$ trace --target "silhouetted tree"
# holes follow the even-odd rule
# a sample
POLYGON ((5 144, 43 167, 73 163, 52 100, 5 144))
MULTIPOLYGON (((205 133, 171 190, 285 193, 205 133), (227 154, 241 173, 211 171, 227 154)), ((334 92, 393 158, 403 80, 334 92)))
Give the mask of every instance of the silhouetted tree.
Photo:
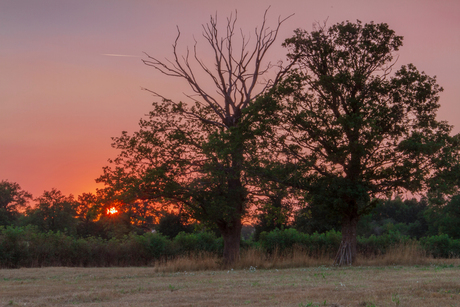
POLYGON ((46 191, 39 197, 35 200, 36 204, 36 208, 28 208, 26 211, 26 216, 23 222, 26 224, 36 225, 40 231, 44 232, 51 231, 59 231, 71 235, 76 235, 76 228, 78 221, 76 217, 78 204, 72 195, 67 196, 63 195, 61 191, 54 189, 50 191, 46 191))
POLYGON ((440 206, 432 207, 427 213, 427 218, 430 224, 431 231, 431 235, 437 235, 446 234, 451 237, 456 239, 460 239, 460 195, 456 195, 443 206, 439 207, 440 206))
POLYGON ((254 239, 258 242, 261 232, 269 232, 277 229, 286 228, 290 226, 293 215, 294 208, 299 201, 293 193, 291 193, 291 189, 283 185, 272 182, 273 183, 264 185, 259 184, 258 189, 261 199, 258 200, 259 203, 256 210, 256 222, 254 226, 254 239))
POLYGON ((300 188, 308 193, 307 199, 316 205, 324 206, 329 213, 341 219, 342 241, 335 261, 336 265, 351 264, 356 256, 356 229, 359 219, 376 205, 376 198, 385 198, 388 193, 403 191, 419 192, 428 190, 430 181, 443 169, 451 169, 452 163, 458 163, 458 137, 450 137, 451 128, 447 123, 436 120, 436 112, 439 107, 439 94, 442 90, 434 78, 420 72, 411 64, 404 66, 392 74, 394 53, 402 46, 402 37, 397 35, 385 24, 363 24, 359 21, 355 23, 343 22, 327 28, 321 26, 310 33, 299 29, 292 38, 287 39, 284 44, 289 50, 288 56, 298 63, 271 98, 280 102, 278 139, 274 146, 286 155, 285 169, 291 170, 285 181, 294 187, 300 188))
POLYGON ((173 45, 173 59, 163 61, 148 55, 145 64, 168 76, 177 77, 186 81, 194 94, 187 95, 192 104, 172 101, 154 91, 152 93, 164 100, 154 104, 148 118, 140 121, 140 130, 132 135, 124 132, 122 136, 114 139, 114 147, 122 151, 119 157, 113 161, 114 168, 106 167, 99 181, 105 183, 114 196, 128 195, 133 199, 163 200, 179 203, 187 209, 193 218, 203 223, 217 226, 224 239, 223 261, 230 264, 239 258, 242 218, 248 215, 251 185, 251 179, 247 171, 248 157, 258 149, 254 147, 253 137, 246 125, 245 111, 257 98, 275 85, 286 70, 282 69, 271 80, 260 84, 262 76, 270 71, 273 65, 262 62, 275 40, 283 20, 279 20, 274 30, 267 28, 265 14, 261 27, 255 30, 253 47, 249 47, 251 42, 243 34, 238 44, 236 37, 236 16, 228 18, 223 37, 218 29, 217 17, 211 17, 208 24, 203 25, 203 36, 214 55, 213 62, 209 66, 198 57, 196 45, 183 56, 178 53, 179 33, 173 45), (198 79, 203 73, 215 88, 210 91, 208 81, 198 79))
POLYGON ((90 236, 107 238, 107 234, 104 230, 104 226, 100 219, 101 214, 101 202, 95 194, 91 193, 84 193, 78 196, 78 200, 76 206, 76 218, 78 219, 77 228, 77 235, 80 237, 88 237, 90 236))
POLYGON ((177 213, 177 214, 169 212, 164 212, 162 215, 156 228, 156 230, 165 236, 171 239, 175 237, 181 232, 192 233, 194 229, 193 225, 188 223, 186 217, 183 216, 181 212, 177 213))
POLYGON ((321 203, 318 203, 311 199, 307 206, 305 206, 296 212, 293 227, 299 231, 310 234, 316 233, 324 233, 328 231, 333 230, 340 231, 341 217, 339 216, 321 203))
POLYGON ((369 215, 363 216, 363 217, 358 224, 358 233, 365 236, 374 235, 380 235, 390 230, 399 232, 404 235, 419 239, 420 238, 429 235, 429 224, 425 216, 430 208, 429 208, 427 199, 424 198, 419 201, 415 199, 408 199, 404 200, 397 196, 396 198, 378 202, 377 206, 373 208, 369 215))
POLYGON ((20 209, 25 209, 28 203, 32 198, 31 194, 21 189, 18 183, 10 182, 6 180, 2 180, 0 183, 0 226, 4 225, 4 226, 13 224, 16 220, 20 213, 20 209))

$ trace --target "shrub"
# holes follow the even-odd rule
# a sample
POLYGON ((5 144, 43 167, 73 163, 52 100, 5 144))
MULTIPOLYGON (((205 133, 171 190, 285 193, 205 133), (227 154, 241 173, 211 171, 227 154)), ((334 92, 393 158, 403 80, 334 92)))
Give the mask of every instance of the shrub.
POLYGON ((420 242, 424 249, 434 257, 437 258, 447 258, 460 257, 460 239, 454 239, 450 238, 446 233, 441 235, 428 237, 420 239, 420 242))
POLYGON ((204 232, 188 234, 188 233, 181 232, 175 237, 173 241, 177 244, 178 253, 188 253, 201 251, 210 252, 219 252, 223 250, 223 243, 222 239, 217 239, 214 233, 208 232, 204 232))
POLYGON ((295 246, 302 248, 310 254, 315 254, 322 251, 329 251, 337 249, 339 247, 341 239, 341 233, 333 230, 322 234, 314 233, 310 235, 298 232, 296 229, 291 228, 289 229, 281 230, 277 229, 271 232, 262 232, 260 236, 260 245, 265 252, 271 253, 276 250, 282 253, 291 249, 295 246))
POLYGON ((288 229, 283 229, 285 230, 276 229, 270 232, 262 232, 260 235, 260 245, 266 252, 271 253, 277 250, 280 252, 284 252, 285 250, 290 249, 296 244, 300 244, 302 242, 302 238, 303 234, 302 234, 295 229, 292 228, 288 229))
POLYGON ((3 267, 15 268, 18 267, 22 259, 27 257, 27 243, 22 240, 24 236, 24 229, 19 227, 9 226, 6 227, 0 226, 0 262, 3 267))
POLYGON ((398 245, 407 243, 412 240, 409 236, 402 235, 397 231, 389 231, 391 232, 378 236, 372 235, 368 238, 362 237, 358 237, 358 245, 357 247, 359 252, 365 255, 374 255, 385 254, 390 248, 398 245))
POLYGON ((140 252, 143 259, 150 260, 155 258, 157 259, 162 257, 166 255, 167 247, 170 241, 162 235, 158 233, 146 233, 142 235, 134 236, 134 238, 141 248, 140 252))

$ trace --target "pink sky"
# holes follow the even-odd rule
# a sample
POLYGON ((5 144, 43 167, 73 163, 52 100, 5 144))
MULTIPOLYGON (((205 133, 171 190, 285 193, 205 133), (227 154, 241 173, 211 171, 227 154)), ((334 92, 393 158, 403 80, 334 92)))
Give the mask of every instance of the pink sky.
POLYGON ((67 194, 79 195, 84 192, 93 192, 98 186, 95 182, 109 158, 114 158, 118 152, 111 148, 111 137, 120 135, 122 130, 135 131, 139 119, 149 111, 153 97, 140 87, 152 89, 172 98, 183 98, 181 92, 190 92, 185 84, 176 79, 167 78, 141 63, 144 51, 159 58, 169 57, 178 25, 182 33, 181 47, 191 45, 193 36, 199 40, 199 49, 206 55, 206 44, 201 38, 201 25, 209 20, 209 16, 217 12, 221 22, 234 10, 238 10, 239 25, 247 34, 260 24, 264 10, 270 5, 267 21, 274 27, 279 14, 282 18, 295 13, 283 26, 277 43, 269 57, 272 61, 285 60, 285 50, 279 46, 298 27, 311 31, 313 23, 328 20, 328 26, 342 21, 385 22, 400 35, 404 36, 404 45, 400 51, 397 66, 412 63, 431 76, 436 75, 438 82, 445 90, 441 96, 439 118, 453 124, 455 133, 460 132, 460 109, 458 104, 460 95, 460 1, 454 0, 433 1, 413 0, 378 1, 276 0, 255 1, 247 0, 222 1, 218 0, 115 0, 111 1, 95 0, 28 0, 0 0, 0 178, 18 183, 37 198, 45 190, 56 188, 67 194), (123 57, 106 54, 130 55, 123 57))

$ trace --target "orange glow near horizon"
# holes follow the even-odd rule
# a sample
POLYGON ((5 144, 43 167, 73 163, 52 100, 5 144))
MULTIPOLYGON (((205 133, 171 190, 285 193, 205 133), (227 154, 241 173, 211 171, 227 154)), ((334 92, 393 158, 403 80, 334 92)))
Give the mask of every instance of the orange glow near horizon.
POLYGON ((107 213, 108 215, 112 215, 118 213, 118 210, 114 207, 110 207, 112 208, 107 209, 107 213))
MULTIPOLYGON (((267 13, 267 31, 275 30, 279 18, 291 17, 281 26, 277 39, 266 55, 265 63, 283 61, 288 65, 286 53, 290 51, 280 45, 285 39, 293 36, 293 29, 300 28, 310 33, 314 29, 313 21, 327 21, 327 28, 345 20, 380 23, 384 22, 398 35, 404 36, 404 45, 394 54, 398 59, 389 78, 401 65, 412 63, 429 76, 437 76, 436 82, 446 90, 440 94, 438 118, 454 126, 452 134, 460 133, 460 109, 458 102, 460 95, 460 59, 459 19, 460 1, 319 1, 291 0, 288 4, 274 0, 258 1, 214 1, 210 8, 209 1, 151 1, 111 1, 109 6, 95 1, 46 1, 60 5, 43 5, 43 1, 0 1, 0 50, 0 132, 0 179, 18 183, 22 189, 37 198, 54 187, 65 195, 77 196, 89 192, 97 195, 97 189, 106 187, 103 183, 96 183, 95 179, 103 175, 103 166, 116 167, 106 162, 108 158, 115 159, 122 151, 111 146, 112 137, 120 137, 121 131, 130 131, 130 135, 140 129, 138 122, 153 110, 152 101, 162 101, 140 87, 145 87, 177 102, 192 103, 199 97, 188 99, 187 95, 193 93, 186 80, 166 76, 159 71, 143 64, 140 58, 148 60, 143 51, 158 59, 174 59, 171 48, 178 34, 177 26, 181 29, 177 57, 187 56, 187 46, 192 47, 197 39, 199 62, 191 68, 203 90, 215 93, 214 81, 207 79, 206 65, 215 74, 215 60, 207 40, 201 37, 203 24, 209 23, 211 16, 218 12, 218 35, 227 36, 226 19, 238 10, 238 20, 235 27, 247 35, 260 28, 265 9, 271 6, 267 13), (139 34, 148 32, 150 40, 139 34), (121 57, 112 55, 129 55, 135 57, 121 57)), ((252 49, 257 39, 236 35, 234 47, 241 48, 241 43, 249 43, 247 51, 252 49)), ((122 212, 107 213, 112 204, 105 204, 99 213, 114 217, 122 212)), ((124 206, 113 203, 114 207, 123 211, 124 206)), ((219 95, 214 98, 223 103, 219 95)), ((260 82, 268 81, 261 77, 260 82)))

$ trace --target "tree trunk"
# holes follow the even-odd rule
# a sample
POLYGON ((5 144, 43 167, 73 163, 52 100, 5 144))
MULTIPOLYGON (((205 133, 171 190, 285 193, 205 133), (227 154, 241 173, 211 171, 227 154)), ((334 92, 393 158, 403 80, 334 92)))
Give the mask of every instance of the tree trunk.
MULTIPOLYGON (((227 183, 228 187, 227 202, 226 207, 233 208, 228 211, 227 216, 219 226, 222 235, 224 240, 224 246, 223 257, 224 265, 229 266, 233 265, 240 258, 240 247, 242 223, 241 218, 246 199, 246 190, 241 181, 242 165, 244 160, 242 143, 238 145, 231 154, 231 164, 227 174, 227 183)), ((240 142, 239 136, 237 134, 237 141, 240 142)), ((233 124, 237 123, 236 119, 233 124)))
POLYGON ((358 217, 355 216, 351 217, 344 217, 342 225, 342 240, 338 251, 335 260, 334 265, 340 266, 345 265, 352 265, 355 260, 357 252, 357 227, 358 217))
POLYGON ((224 240, 223 261, 225 266, 230 266, 234 264, 239 259, 240 253, 240 248, 241 234, 242 224, 240 219, 234 219, 231 224, 225 223, 227 224, 220 229, 224 240))

